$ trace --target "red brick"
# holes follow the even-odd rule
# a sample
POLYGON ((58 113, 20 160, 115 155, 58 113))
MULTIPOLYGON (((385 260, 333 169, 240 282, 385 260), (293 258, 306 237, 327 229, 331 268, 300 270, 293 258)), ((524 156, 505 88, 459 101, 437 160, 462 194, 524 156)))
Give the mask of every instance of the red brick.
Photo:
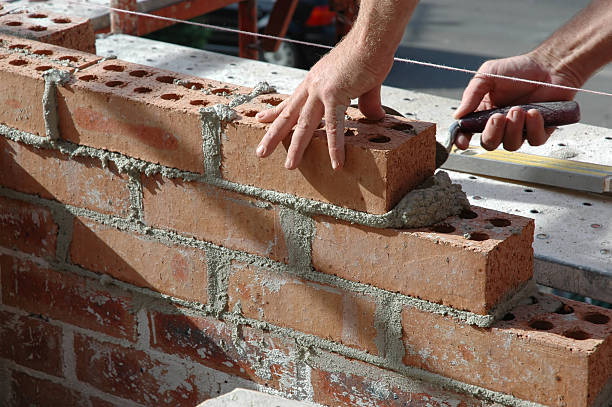
POLYGON ((104 392, 147 405, 164 406, 194 406, 199 398, 198 391, 194 384, 195 378, 184 365, 166 363, 156 359, 150 354, 139 350, 101 341, 77 333, 74 338, 74 349, 76 356, 76 370, 78 380, 87 383, 104 392))
POLYGON ((0 245, 11 249, 20 251, 42 257, 55 257, 58 226, 55 222, 51 213, 48 209, 32 204, 7 198, 0 197, 0 245))
POLYGON ((40 11, 26 10, 0 16, 0 24, 4 32, 19 37, 23 37, 36 40, 42 42, 90 53, 95 54, 95 37, 92 25, 88 19, 74 16, 67 16, 59 14, 40 11))
POLYGON ((28 312, 39 314, 84 328, 93 330, 117 337, 132 340, 136 339, 136 323, 135 318, 131 310, 133 306, 131 297, 118 294, 117 292, 110 293, 96 288, 92 281, 76 275, 58 272, 39 266, 27 261, 17 259, 7 256, 0 256, 0 260, 2 283, 2 299, 5 304, 19 308, 28 312))
POLYGON ((228 309, 233 309, 236 304, 240 304, 243 313, 246 317, 266 321, 282 327, 286 327, 317 336, 376 354, 377 350, 375 342, 376 332, 374 321, 376 305, 372 298, 311 282, 283 273, 238 263, 232 265, 232 271, 229 279, 228 296, 228 309))
POLYGON ((240 250, 286 262, 288 254, 280 222, 278 209, 264 202, 232 192, 195 182, 186 182, 176 179, 168 179, 158 176, 150 178, 143 176, 143 202, 145 223, 156 227, 170 229, 231 249, 240 250))
POLYGON ((534 225, 532 220, 482 208, 472 207, 473 212, 449 218, 443 223, 429 228, 413 229, 379 229, 350 224, 327 217, 315 217, 316 233, 312 246, 312 265, 319 271, 396 292, 480 314, 487 313, 508 295, 530 279, 533 273, 533 252, 532 245, 534 225), (466 217, 478 216, 472 219, 466 217))
POLYGON ((149 316, 151 329, 151 347, 182 358, 188 358, 213 369, 285 392, 290 392, 294 389, 288 387, 298 375, 295 360, 298 352, 295 343, 288 339, 247 326, 240 326, 238 343, 231 337, 234 326, 212 318, 151 312, 149 316), (270 351, 274 352, 274 362, 266 360, 270 351))
POLYGON ((63 407, 68 406, 75 407, 90 407, 87 399, 79 392, 67 387, 62 384, 43 379, 33 377, 21 372, 12 371, 12 396, 10 401, 12 406, 30 406, 63 407))
POLYGON ((582 303, 575 302, 548 295, 540 295, 532 299, 538 303, 517 307, 501 321, 488 330, 461 324, 454 319, 409 308, 403 309, 402 320, 406 352, 403 363, 465 382, 512 395, 516 397, 550 406, 590 406, 612 374, 612 311, 582 303), (563 307, 564 302, 572 308, 563 307))
POLYGON ((5 311, 0 311, 0 353, 0 357, 13 361, 20 365, 56 376, 63 377, 62 358, 62 329, 38 319, 21 316, 5 311))
POLYGON ((53 150, 39 149, 8 140, 0 138, 0 185, 16 190, 49 199, 53 199, 64 203, 93 210, 98 212, 125 217, 129 215, 130 203, 128 185, 129 181, 126 175, 118 173, 114 164, 110 163, 108 168, 103 169, 99 160, 90 158, 72 158, 53 150))
POLYGON ((42 42, 26 38, 21 38, 0 33, 0 50, 4 53, 12 53, 16 55, 24 55, 29 54, 37 60, 43 62, 61 63, 61 66, 71 68, 77 68, 81 70, 100 61, 102 57, 67 47, 42 42))
POLYGON ((348 121, 346 125, 354 135, 345 138, 346 148, 346 164, 342 170, 334 171, 330 164, 325 133, 322 129, 317 130, 304 156, 302 164, 296 171, 283 171, 288 140, 266 159, 256 158, 254 151, 270 125, 260 123, 253 117, 255 113, 266 108, 264 102, 274 100, 279 95, 262 95, 252 103, 237 108, 241 115, 239 119, 227 124, 222 142, 222 177, 231 181, 284 192, 357 210, 380 214, 387 212, 408 192, 434 173, 435 165, 435 125, 391 116, 377 123, 367 122, 355 114, 355 120, 348 121), (375 142, 370 140, 378 140, 386 142, 375 142))
POLYGON ((203 303, 207 303, 207 269, 205 251, 196 249, 178 246, 170 246, 151 240, 144 236, 122 231, 82 218, 77 218, 74 222, 73 238, 70 249, 71 261, 95 272, 107 274, 117 279, 142 287, 183 299, 203 303))
POLYGON ((122 153, 132 157, 188 171, 202 173, 204 169, 202 130, 199 109, 207 105, 229 102, 229 98, 214 95, 219 90, 226 90, 227 85, 217 82, 134 64, 118 60, 113 60, 100 63, 77 75, 75 79, 58 89, 58 107, 61 137, 75 143, 122 153), (209 90, 214 94, 206 96, 201 89, 209 90), (174 84, 173 80, 182 80, 185 85, 174 84))

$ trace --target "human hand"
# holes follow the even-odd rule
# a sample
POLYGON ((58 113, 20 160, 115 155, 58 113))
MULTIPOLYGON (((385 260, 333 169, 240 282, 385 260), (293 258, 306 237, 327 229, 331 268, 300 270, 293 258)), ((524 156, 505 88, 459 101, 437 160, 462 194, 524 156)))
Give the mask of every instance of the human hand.
MULTIPOLYGON (((573 91, 481 75, 476 74, 464 91, 461 103, 454 116, 457 119, 471 112, 507 106, 537 102, 571 100, 576 92, 573 91)), ((481 136, 481 145, 488 150, 493 150, 503 143, 504 148, 509 151, 514 151, 520 148, 524 140, 523 129, 526 129, 526 139, 532 147, 545 144, 555 128, 545 128, 543 118, 537 110, 533 109, 526 112, 515 106, 506 115, 496 114, 489 119, 481 136)), ((487 61, 479 68, 478 72, 509 76, 549 83, 577 87, 575 81, 569 76, 556 71, 538 55, 532 53, 503 59, 487 61)), ((458 133, 455 143, 460 150, 468 148, 472 134, 458 133)))
POLYGON ((367 118, 375 120, 383 118, 385 114, 381 105, 380 94, 381 84, 391 68, 393 56, 382 58, 359 44, 345 39, 314 65, 304 80, 291 96, 273 108, 259 113, 256 117, 260 122, 273 123, 257 147, 256 154, 261 158, 269 156, 281 141, 287 137, 295 125, 286 159, 285 167, 290 170, 298 167, 315 130, 319 127, 322 118, 324 118, 329 152, 332 168, 336 170, 342 167, 345 161, 344 146, 344 118, 346 110, 353 98, 359 98, 359 109, 367 118))

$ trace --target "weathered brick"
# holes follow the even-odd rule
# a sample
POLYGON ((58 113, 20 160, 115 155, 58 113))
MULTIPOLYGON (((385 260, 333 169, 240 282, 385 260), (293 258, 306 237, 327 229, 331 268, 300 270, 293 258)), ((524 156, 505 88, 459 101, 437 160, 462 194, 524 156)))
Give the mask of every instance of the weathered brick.
POLYGON ((103 342, 91 337, 75 333, 74 342, 74 350, 76 357, 76 372, 78 380, 87 383, 104 392, 146 405, 167 406, 193 406, 199 398, 198 390, 194 385, 195 378, 189 370, 183 364, 164 362, 155 358, 152 354, 142 351, 107 342, 103 342))
POLYGON ((467 211, 458 216, 450 217, 442 223, 429 228, 413 229, 379 229, 356 225, 321 216, 315 218, 316 234, 312 246, 312 264, 318 271, 374 286, 480 314, 485 314, 529 279, 533 273, 533 252, 532 245, 534 225, 532 220, 487 209, 472 207, 473 211, 467 211))
POLYGON ((283 233, 280 225, 279 210, 268 203, 204 184, 195 182, 186 182, 176 179, 167 179, 159 176, 153 177, 143 176, 143 202, 145 223, 152 226, 173 230, 231 249, 240 250, 286 262, 288 255, 283 233))
POLYGON ((49 210, 43 207, 21 201, 0 197, 0 246, 30 254, 42 257, 55 257, 57 238, 59 228, 49 210))
POLYGON ((237 108, 241 115, 238 119, 227 124, 222 139, 222 177, 231 181, 284 192, 357 210, 380 214, 387 212, 408 192, 434 173, 435 165, 435 125, 391 116, 379 122, 369 122, 350 109, 356 118, 347 122, 346 126, 349 136, 345 137, 346 162, 342 170, 333 171, 329 159, 324 129, 316 130, 299 168, 294 171, 279 171, 284 165, 289 138, 270 156, 265 159, 256 158, 254 151, 270 125, 258 122, 253 116, 267 107, 265 103, 278 99, 279 95, 262 95, 251 103, 237 108))
POLYGON ((31 262, 14 258, 5 255, 0 257, 0 267, 2 282, 2 295, 3 303, 23 310, 66 322, 84 328, 93 330, 117 337, 131 340, 135 340, 137 335, 135 318, 131 310, 133 306, 131 297, 115 292, 111 293, 97 288, 93 281, 73 274, 57 272, 37 265, 31 262))
POLYGON ((205 317, 152 312, 149 315, 151 330, 151 347, 183 358, 187 357, 210 368, 252 381, 290 394, 294 390, 291 386, 298 375, 295 359, 298 353, 295 343, 288 339, 247 326, 237 327, 210 317, 205 317), (231 335, 235 329, 238 333, 237 338, 231 335))
POLYGON ((102 57, 60 45, 40 42, 40 41, 27 38, 22 38, 11 35, 0 33, 0 50, 4 53, 14 54, 16 56, 30 56, 41 62, 50 62, 57 63, 66 68, 77 68, 81 70, 96 63, 102 59, 102 57))
POLYGON ((85 18, 74 16, 68 16, 44 11, 22 10, 23 11, 14 12, 0 17, 0 30, 4 33, 20 37, 22 37, 81 51, 95 54, 95 37, 93 27, 89 20, 85 18))
POLYGON ((591 406, 612 374, 612 311, 582 303, 571 301, 548 295, 539 295, 531 299, 532 304, 519 306, 491 328, 484 329, 462 324, 449 317, 424 312, 406 307, 402 313, 403 334, 406 352, 404 358, 404 363, 455 379, 549 406, 591 406))
POLYGON ((0 185, 23 192, 37 195, 44 198, 57 200, 63 203, 85 208, 104 213, 125 217, 129 215, 130 203, 130 198, 128 186, 129 181, 127 176, 118 172, 114 164, 109 163, 107 168, 103 168, 99 160, 90 158, 72 158, 53 150, 39 149, 5 139, 0 138, 0 185))
POLYGON ((67 406, 76 407, 90 407, 87 399, 83 394, 75 390, 69 388, 60 383, 53 382, 49 380, 33 377, 21 372, 12 371, 12 392, 10 402, 12 406, 32 406, 63 407, 67 406))
POLYGON ((228 308, 233 309, 235 305, 239 304, 243 314, 250 318, 266 321, 276 325, 315 335, 372 353, 378 354, 375 340, 377 332, 374 325, 375 303, 370 297, 315 283, 283 273, 234 262, 229 280, 228 293, 228 308))
POLYGON ((7 311, 0 311, 0 353, 0 357, 13 361, 19 365, 60 377, 63 377, 62 356, 63 352, 62 345, 62 329, 37 318, 20 316, 7 311))
POLYGON ((207 275, 206 256, 204 251, 188 247, 170 246, 151 240, 145 236, 115 229, 84 218, 77 218, 74 222, 73 237, 70 248, 70 256, 72 262, 92 271, 107 274, 115 278, 141 287, 145 287, 171 296, 202 303, 207 303, 207 275))

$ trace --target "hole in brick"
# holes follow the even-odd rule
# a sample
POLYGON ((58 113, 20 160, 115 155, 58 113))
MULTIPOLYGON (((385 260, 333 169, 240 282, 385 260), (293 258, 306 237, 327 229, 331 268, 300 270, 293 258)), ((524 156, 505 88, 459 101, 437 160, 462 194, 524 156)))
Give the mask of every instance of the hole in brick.
POLYGON ((6 22, 5 25, 10 26, 21 26, 22 24, 21 22, 15 21, 8 21, 10 22, 6 22))
POLYGON ((151 88, 143 87, 138 87, 134 89, 134 92, 139 93, 149 93, 153 90, 151 88))
POLYGON ((497 227, 506 227, 511 225, 511 221, 507 219, 501 218, 493 218, 488 221, 494 226, 497 227))
POLYGON ((78 57, 72 56, 63 56, 58 59, 61 61, 67 61, 74 62, 78 62, 78 57))
POLYGON ((118 72, 123 72, 125 69, 125 67, 120 65, 107 65, 103 67, 104 70, 118 72))
POLYGON ((530 213, 536 214, 540 212, 536 209, 532 209, 531 208, 530 213))
POLYGON ((565 337, 578 340, 585 340, 590 338, 589 334, 579 329, 574 329, 564 332, 563 335, 565 337))
POLYGON ((472 232, 474 233, 470 233, 470 235, 469 240, 478 241, 484 241, 489 239, 489 235, 485 233, 481 232, 472 232))
POLYGON ((607 324, 610 320, 610 318, 606 315, 594 312, 595 313, 590 313, 584 316, 584 320, 591 323, 600 325, 603 324, 607 324))
POLYGON ((392 140, 389 137, 380 135, 382 136, 378 136, 370 137, 368 140, 373 143, 386 143, 392 140))
POLYGON ((47 16, 48 15, 37 13, 32 13, 34 14, 29 14, 28 17, 31 18, 37 19, 42 18, 46 18, 47 16))
POLYGON ((191 100, 190 103, 191 105, 198 106, 204 106, 208 105, 208 102, 204 101, 205 100, 201 100, 197 99, 199 100, 191 100))
POLYGON ((391 126, 391 129, 399 131, 408 132, 412 132, 413 130, 413 126, 407 123, 397 123, 391 126))
POLYGON ((15 45, 10 45, 8 48, 12 50, 15 49, 30 49, 31 47, 27 45, 23 44, 13 44, 15 45))
POLYGON ((57 24, 66 24, 71 22, 71 20, 67 18, 56 18, 52 20, 52 21, 57 24))
POLYGON ((243 112, 243 115, 247 117, 255 117, 255 116, 258 112, 255 110, 251 110, 243 112))
POLYGON ((9 61, 9 64, 16 66, 20 66, 27 65, 28 63, 28 62, 24 60, 19 60, 19 59, 17 60, 13 60, 9 61))
POLYGON ((465 219, 474 219, 478 217, 478 214, 470 210, 466 209, 464 209, 459 215, 460 218, 465 219))
POLYGON ((135 77, 143 77, 148 74, 148 72, 143 70, 135 70, 129 72, 129 75, 135 77))
POLYGON ((44 49, 43 50, 39 50, 33 51, 33 54, 38 55, 40 55, 49 56, 53 54, 53 51, 44 49))
POLYGON ((28 28, 31 31, 39 32, 46 31, 47 29, 47 27, 42 26, 38 25, 36 26, 32 26, 28 28))
POLYGON ((351 137, 355 136, 355 132, 351 129, 346 129, 344 135, 346 137, 351 137))
POLYGON ((183 83, 182 85, 187 88, 190 89, 200 90, 200 89, 204 88, 204 85, 200 83, 194 82, 185 82, 187 83, 183 83))
POLYGON ((34 69, 37 71, 42 71, 42 72, 46 71, 53 68, 51 67, 53 66, 49 66, 43 65, 44 66, 39 66, 34 69))
POLYGON ((456 229, 452 225, 445 223, 444 224, 434 225, 432 228, 433 231, 437 233, 451 233, 455 231, 456 229))
POLYGON ((211 90, 211 93, 217 95, 222 94, 231 93, 231 90, 227 88, 218 88, 211 90))
POLYGON ((592 206, 592 203, 588 202, 583 202, 582 205, 587 206, 592 206))
POLYGON ((281 98, 277 98, 271 97, 270 98, 262 99, 262 103, 266 103, 275 106, 279 105, 283 100, 281 98))
POLYGON ((546 331, 552 329, 554 326, 551 322, 543 320, 536 320, 529 323, 530 327, 537 330, 546 331))
POLYGON ((524 189, 524 192, 530 192, 528 193, 533 192, 535 191, 532 189, 524 189))
POLYGON ((180 95, 169 93, 171 94, 165 94, 161 95, 161 98, 164 100, 175 100, 175 101, 180 99, 181 97, 180 95))
POLYGON ((571 314, 574 312, 573 308, 570 306, 566 304, 562 303, 555 311, 555 313, 564 315, 571 314))
POLYGON ((511 313, 508 313, 503 316, 502 320, 506 321, 510 321, 515 319, 515 315, 511 313))
POLYGON ((532 306, 534 304, 538 304, 539 302, 539 300, 534 296, 530 296, 529 298, 529 302, 532 306))
POLYGON ((161 76, 156 78, 156 80, 159 82, 170 84, 172 84, 176 78, 171 76, 161 76))
POLYGON ((124 85, 124 82, 120 81, 108 81, 110 82, 106 82, 106 86, 111 87, 116 87, 122 85, 124 85))
POLYGON ((78 78, 79 79, 85 81, 92 81, 97 79, 97 76, 93 75, 84 75, 78 78))

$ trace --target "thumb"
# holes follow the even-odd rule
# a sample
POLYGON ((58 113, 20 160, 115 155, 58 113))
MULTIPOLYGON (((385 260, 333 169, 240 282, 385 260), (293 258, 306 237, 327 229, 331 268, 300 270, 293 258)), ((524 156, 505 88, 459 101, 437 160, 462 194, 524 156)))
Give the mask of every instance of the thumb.
POLYGON ((463 93, 461 102, 454 114, 454 118, 456 119, 460 118, 469 113, 474 112, 480 104, 486 94, 493 90, 494 85, 492 80, 488 77, 477 74, 469 82, 463 93))
POLYGON ((381 119, 385 116, 385 112, 382 107, 381 100, 381 87, 379 84, 369 91, 363 94, 359 98, 358 105, 361 112, 369 119, 377 120, 381 119))

